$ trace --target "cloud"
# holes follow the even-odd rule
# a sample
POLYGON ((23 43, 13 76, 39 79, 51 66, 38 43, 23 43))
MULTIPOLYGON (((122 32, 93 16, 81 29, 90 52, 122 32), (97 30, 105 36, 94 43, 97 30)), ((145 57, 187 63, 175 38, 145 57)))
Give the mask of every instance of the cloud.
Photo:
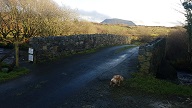
POLYGON ((100 13, 96 11, 91 11, 77 10, 77 11, 80 15, 81 18, 89 21, 96 22, 100 22, 108 18, 112 18, 111 17, 104 14, 100 13))
POLYGON ((181 26, 185 25, 185 23, 180 21, 176 21, 178 22, 168 22, 170 25, 175 26, 181 26))

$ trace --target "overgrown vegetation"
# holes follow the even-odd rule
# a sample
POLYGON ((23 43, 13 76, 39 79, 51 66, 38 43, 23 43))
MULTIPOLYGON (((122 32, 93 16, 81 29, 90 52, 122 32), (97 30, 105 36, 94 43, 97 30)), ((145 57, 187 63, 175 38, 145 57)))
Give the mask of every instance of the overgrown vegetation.
POLYGON ((145 76, 138 73, 136 73, 133 78, 126 80, 126 82, 125 86, 130 87, 129 90, 130 88, 135 89, 141 91, 143 91, 147 93, 151 93, 159 95, 170 95, 187 96, 192 96, 192 88, 189 86, 183 85, 179 85, 169 82, 162 80, 156 79, 155 77, 151 76, 145 76))
POLYGON ((169 33, 167 37, 167 43, 166 47, 167 45, 166 52, 166 58, 172 66, 173 66, 177 69, 185 70, 189 71, 191 70, 190 61, 190 56, 188 52, 188 35, 185 29, 181 27, 176 28, 178 29, 173 30, 170 32, 169 33))
POLYGON ((0 44, 4 46, 12 47, 15 39, 19 40, 21 45, 26 46, 29 38, 37 36, 65 36, 77 34, 95 34, 99 33, 104 34, 114 34, 119 35, 132 36, 133 40, 138 40, 143 42, 150 41, 151 37, 164 36, 168 34, 173 28, 161 27, 131 26, 133 27, 122 25, 112 25, 95 23, 84 21, 79 19, 77 14, 75 11, 65 7, 66 6, 59 6, 51 0, 32 0, 34 1, 26 0, 21 0, 17 1, 11 0, 2 0, 0 3, 0 44))
POLYGON ((10 73, 0 71, 0 83, 13 79, 17 78, 18 77, 29 73, 29 70, 25 68, 15 68, 13 71, 9 72, 10 73))
POLYGON ((183 6, 186 11, 185 15, 186 19, 186 23, 185 27, 188 34, 188 51, 189 55, 190 59, 189 57, 190 61, 190 64, 192 64, 192 15, 191 10, 192 12, 192 7, 191 0, 185 0, 185 2, 184 0, 182 4, 183 6))
POLYGON ((13 43, 14 39, 19 38, 20 44, 27 43, 29 38, 37 36, 65 36, 77 34, 95 34, 99 33, 104 34, 114 34, 119 35, 132 36, 133 40, 138 40, 144 42, 149 41, 153 38, 150 37, 166 36, 172 30, 177 28, 162 27, 156 26, 158 27, 142 26, 132 26, 118 25, 104 24, 94 23, 81 20, 78 18, 78 14, 75 11, 65 7, 66 6, 59 6, 51 0, 32 0, 34 1, 26 0, 21 0, 17 1, 11 0, 2 0, 0 3, 0 35, 1 45, 7 45, 13 43))

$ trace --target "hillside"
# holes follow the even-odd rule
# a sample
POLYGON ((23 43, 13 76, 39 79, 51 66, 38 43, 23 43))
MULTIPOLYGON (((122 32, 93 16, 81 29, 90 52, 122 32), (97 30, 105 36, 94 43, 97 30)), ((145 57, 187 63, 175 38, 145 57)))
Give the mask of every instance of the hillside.
POLYGON ((106 19, 100 23, 105 24, 122 24, 130 26, 136 26, 136 24, 131 21, 127 20, 117 19, 118 18, 115 18, 111 19, 106 19))

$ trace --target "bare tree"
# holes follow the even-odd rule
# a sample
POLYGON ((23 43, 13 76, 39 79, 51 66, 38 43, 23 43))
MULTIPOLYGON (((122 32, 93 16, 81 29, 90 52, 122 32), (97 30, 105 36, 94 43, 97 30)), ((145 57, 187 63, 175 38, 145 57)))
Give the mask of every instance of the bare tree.
POLYGON ((10 21, 11 23, 10 19, 10 16, 8 14, 8 8, 6 7, 8 7, 6 3, 4 1, 0 1, 0 12, 1 10, 0 15, 0 33, 2 36, 2 38, 6 38, 11 31, 10 21))

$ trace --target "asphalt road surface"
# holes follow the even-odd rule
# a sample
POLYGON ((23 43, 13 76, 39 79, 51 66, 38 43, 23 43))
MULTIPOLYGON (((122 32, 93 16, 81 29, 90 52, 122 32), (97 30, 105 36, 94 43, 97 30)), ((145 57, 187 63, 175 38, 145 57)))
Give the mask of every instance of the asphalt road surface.
POLYGON ((68 57, 58 61, 41 64, 36 65, 28 64, 31 70, 30 74, 14 80, 1 84, 0 85, 0 108, 53 108, 61 106, 67 100, 80 92, 84 88, 94 86, 93 81, 97 82, 98 81, 102 82, 103 81, 110 81, 110 80, 114 74, 120 74, 126 78, 130 78, 130 73, 135 72, 137 68, 136 66, 137 62, 138 47, 133 48, 121 51, 120 49, 129 45, 121 45, 123 46, 118 46, 106 48, 103 49, 91 54, 79 55, 68 57))

